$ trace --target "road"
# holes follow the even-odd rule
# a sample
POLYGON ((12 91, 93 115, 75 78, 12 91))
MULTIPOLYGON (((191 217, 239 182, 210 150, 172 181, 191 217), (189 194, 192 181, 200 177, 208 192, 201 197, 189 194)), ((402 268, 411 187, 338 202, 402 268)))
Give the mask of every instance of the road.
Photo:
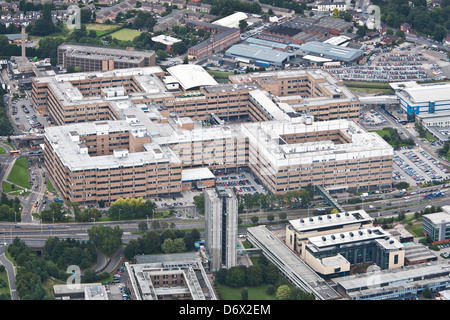
POLYGON ((15 280, 15 269, 13 264, 7 259, 6 259, 4 247, 0 246, 0 264, 4 265, 7 273, 10 288, 11 300, 19 300, 16 289, 15 280))

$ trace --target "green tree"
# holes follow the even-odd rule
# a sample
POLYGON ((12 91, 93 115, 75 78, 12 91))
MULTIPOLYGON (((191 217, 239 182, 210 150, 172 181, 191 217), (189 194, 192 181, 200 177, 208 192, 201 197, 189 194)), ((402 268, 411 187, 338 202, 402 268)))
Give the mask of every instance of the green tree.
POLYGON ((100 224, 89 228, 88 233, 89 239, 97 248, 108 256, 113 254, 119 247, 122 243, 122 238, 123 232, 117 224, 114 228, 100 224))
POLYGON ((248 290, 247 288, 243 288, 241 291, 241 299, 244 300, 248 300, 249 296, 248 290))
POLYGON ((279 286, 276 292, 276 298, 279 300, 288 300, 290 297, 290 290, 289 286, 285 285, 280 285, 282 286, 279 286))
POLYGON ((244 266, 236 266, 229 269, 228 270, 225 278, 225 282, 228 286, 235 287, 241 287, 245 285, 246 277, 246 270, 244 266))

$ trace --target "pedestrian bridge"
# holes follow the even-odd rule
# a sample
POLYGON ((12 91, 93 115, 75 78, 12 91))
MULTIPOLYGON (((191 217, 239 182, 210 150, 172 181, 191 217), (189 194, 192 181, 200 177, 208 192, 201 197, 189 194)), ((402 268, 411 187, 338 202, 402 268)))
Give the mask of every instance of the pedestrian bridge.
POLYGON ((376 105, 381 104, 395 104, 399 103, 399 98, 395 95, 383 95, 381 96, 359 97, 360 103, 363 105, 368 105, 372 104, 376 105))
POLYGON ((249 248, 247 249, 238 249, 237 252, 239 255, 250 254, 261 254, 262 252, 263 251, 259 248, 249 248))
POLYGON ((325 188, 321 186, 315 186, 316 190, 324 199, 327 203, 335 208, 340 212, 345 212, 344 208, 339 204, 335 198, 333 198, 325 188))

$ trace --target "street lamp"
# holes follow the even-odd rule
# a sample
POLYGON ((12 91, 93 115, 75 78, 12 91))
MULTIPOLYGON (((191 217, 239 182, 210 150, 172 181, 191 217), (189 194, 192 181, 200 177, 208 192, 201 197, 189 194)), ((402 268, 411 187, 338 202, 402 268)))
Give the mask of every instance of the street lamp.
POLYGON ((120 220, 121 208, 119 208, 119 222, 120 220))

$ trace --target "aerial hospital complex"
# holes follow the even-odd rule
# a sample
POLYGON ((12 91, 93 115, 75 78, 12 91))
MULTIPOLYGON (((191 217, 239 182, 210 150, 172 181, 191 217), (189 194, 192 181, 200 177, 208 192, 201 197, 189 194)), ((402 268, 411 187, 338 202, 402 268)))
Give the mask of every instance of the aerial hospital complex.
POLYGON ((130 197, 152 198, 179 195, 182 191, 195 187, 201 188, 214 185, 214 171, 219 170, 225 171, 248 167, 270 193, 283 193, 305 187, 310 183, 322 186, 329 190, 390 185, 392 178, 393 148, 376 134, 367 132, 355 122, 359 116, 360 103, 357 97, 341 83, 325 71, 320 69, 286 70, 230 75, 228 84, 220 84, 200 66, 187 64, 168 68, 166 73, 157 66, 66 74, 32 78, 32 103, 41 114, 49 114, 58 125, 45 130, 45 165, 48 172, 64 199, 84 204, 93 204, 101 200, 111 202, 119 198, 130 197))

